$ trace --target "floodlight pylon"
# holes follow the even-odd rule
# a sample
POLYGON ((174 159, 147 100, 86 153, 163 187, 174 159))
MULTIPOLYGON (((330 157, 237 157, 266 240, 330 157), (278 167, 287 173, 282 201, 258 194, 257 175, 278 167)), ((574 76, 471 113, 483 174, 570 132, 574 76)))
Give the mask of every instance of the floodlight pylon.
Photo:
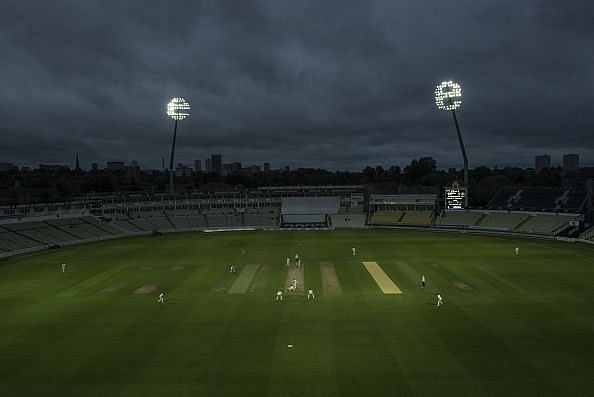
POLYGON ((173 139, 171 153, 170 157, 169 178, 170 192, 172 195, 175 193, 173 180, 174 174, 174 170, 173 166, 174 162, 174 157, 176 141, 177 129, 178 121, 185 119, 189 114, 190 107, 188 103, 182 98, 175 97, 168 103, 167 108, 167 113, 170 117, 174 119, 174 126, 173 139))
POLYGON ((439 109, 451 111, 454 120, 460 147, 462 154, 464 166, 464 186, 466 190, 465 199, 465 207, 468 207, 468 160, 458 121, 455 110, 461 106, 461 99, 462 94, 461 90, 461 86, 457 83, 450 81, 444 81, 437 86, 435 90, 435 98, 436 104, 439 109))

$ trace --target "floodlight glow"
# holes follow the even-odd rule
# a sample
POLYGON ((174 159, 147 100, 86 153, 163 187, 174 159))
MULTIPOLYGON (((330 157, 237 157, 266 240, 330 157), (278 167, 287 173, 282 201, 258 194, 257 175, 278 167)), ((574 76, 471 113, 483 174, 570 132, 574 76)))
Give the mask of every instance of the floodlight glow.
POLYGON ((169 102, 167 106, 167 114, 175 120, 182 120, 190 114, 188 112, 191 106, 183 98, 179 98, 175 97, 169 102))
POLYGON ((455 110, 461 106, 461 100, 459 99, 462 96, 461 91, 461 86, 457 83, 450 81, 444 81, 436 87, 435 92, 435 101, 438 108, 444 110, 455 110))

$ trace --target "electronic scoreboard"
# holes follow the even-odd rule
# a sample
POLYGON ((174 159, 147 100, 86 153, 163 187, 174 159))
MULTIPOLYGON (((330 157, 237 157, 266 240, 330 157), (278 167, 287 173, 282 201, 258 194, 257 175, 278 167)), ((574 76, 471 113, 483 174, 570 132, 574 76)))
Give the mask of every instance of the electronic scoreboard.
POLYGON ((448 211, 464 210, 465 201, 466 193, 467 193, 465 188, 457 187, 445 188, 445 210, 448 211))

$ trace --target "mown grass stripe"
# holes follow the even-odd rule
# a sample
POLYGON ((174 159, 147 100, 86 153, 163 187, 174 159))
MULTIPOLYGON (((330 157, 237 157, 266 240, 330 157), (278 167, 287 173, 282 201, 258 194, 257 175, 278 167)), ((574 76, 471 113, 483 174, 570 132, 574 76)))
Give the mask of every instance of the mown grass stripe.
POLYGON ((247 292, 248 289, 260 265, 246 265, 235 281, 229 289, 228 292, 230 294, 241 294, 247 292))
POLYGON ((384 294, 402 294, 402 292, 398 286, 394 283, 379 265, 377 262, 362 262, 364 266, 368 271, 377 284, 384 294))

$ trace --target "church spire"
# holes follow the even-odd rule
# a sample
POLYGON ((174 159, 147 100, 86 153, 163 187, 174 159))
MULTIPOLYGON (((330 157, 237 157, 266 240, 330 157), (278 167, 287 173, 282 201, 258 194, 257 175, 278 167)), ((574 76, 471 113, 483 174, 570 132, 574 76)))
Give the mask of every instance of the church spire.
POLYGON ((81 171, 79 163, 79 159, 78 152, 76 154, 76 163, 75 170, 77 173, 81 171))

